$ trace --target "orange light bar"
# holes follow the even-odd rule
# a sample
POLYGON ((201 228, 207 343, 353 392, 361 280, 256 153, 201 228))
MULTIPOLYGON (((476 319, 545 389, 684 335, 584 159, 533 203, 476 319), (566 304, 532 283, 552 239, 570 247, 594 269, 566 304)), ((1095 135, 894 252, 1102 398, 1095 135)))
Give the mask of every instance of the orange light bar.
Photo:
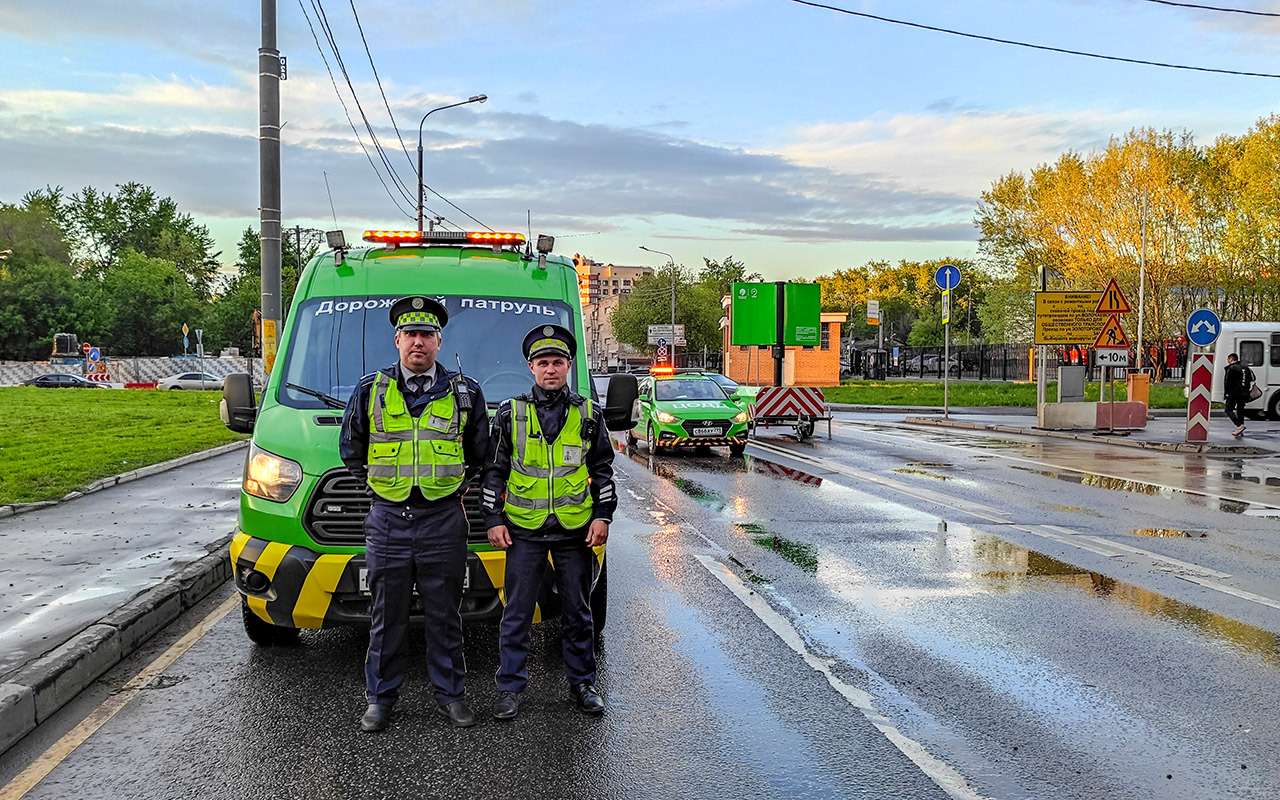
POLYGON ((474 243, 491 244, 521 244, 525 242, 526 238, 523 234, 510 232, 467 232, 466 236, 469 241, 474 243))
POLYGON ((364 241, 399 245, 412 244, 450 244, 457 245, 476 244, 488 246, 517 246, 526 243, 525 235, 513 232, 464 231, 365 230, 363 237, 364 241))
POLYGON ((675 368, 668 366, 651 366, 649 371, 651 375, 658 376, 669 376, 675 374, 675 368))
POLYGON ((369 242, 404 244, 421 242, 425 234, 415 230, 365 230, 362 239, 369 242))

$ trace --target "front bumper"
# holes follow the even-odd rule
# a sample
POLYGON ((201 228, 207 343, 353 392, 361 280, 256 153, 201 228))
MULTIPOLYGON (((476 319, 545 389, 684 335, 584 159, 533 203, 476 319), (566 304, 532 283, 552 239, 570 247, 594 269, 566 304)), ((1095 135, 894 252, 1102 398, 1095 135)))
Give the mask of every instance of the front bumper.
POLYGON ((747 440, 747 423, 732 424, 722 436, 691 436, 681 422, 669 424, 658 424, 655 429, 658 447, 665 448, 744 445, 747 440))
MULTIPOLYGON (((370 595, 360 589, 360 572, 365 566, 364 554, 336 554, 318 553, 305 547, 251 537, 242 531, 234 536, 229 548, 233 579, 250 610, 266 623, 289 628, 320 628, 346 624, 368 623, 370 595)), ((465 621, 495 620, 500 618, 504 601, 505 552, 498 550, 471 550, 467 557, 467 587, 459 608, 465 621)), ((549 616, 553 606, 558 608, 552 569, 544 573, 543 599, 535 611, 535 621, 540 621, 545 606, 549 616)), ((596 576, 604 559, 604 546, 596 549, 596 576)), ((419 601, 415 593, 411 613, 420 614, 419 601)))

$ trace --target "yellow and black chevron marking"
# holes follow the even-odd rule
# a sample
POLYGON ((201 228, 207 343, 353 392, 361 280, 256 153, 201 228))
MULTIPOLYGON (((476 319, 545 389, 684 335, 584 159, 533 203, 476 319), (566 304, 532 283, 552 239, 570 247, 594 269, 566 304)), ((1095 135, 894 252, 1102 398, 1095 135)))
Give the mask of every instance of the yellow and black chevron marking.
MULTIPOLYGON (((271 580, 270 589, 263 594, 244 593, 250 610, 264 621, 280 626, 299 628, 321 628, 344 620, 335 619, 333 595, 359 596, 359 570, 364 564, 362 556, 347 554, 320 554, 303 547, 255 538, 239 531, 230 543, 229 552, 233 575, 239 576, 242 569, 250 568, 262 573, 271 580)), ((495 589, 504 605, 505 552, 499 550, 474 552, 483 569, 471 571, 470 592, 492 595, 495 589)), ((604 547, 596 547, 597 573, 604 560, 604 547)), ((535 621, 541 621, 540 610, 535 610, 535 621)))

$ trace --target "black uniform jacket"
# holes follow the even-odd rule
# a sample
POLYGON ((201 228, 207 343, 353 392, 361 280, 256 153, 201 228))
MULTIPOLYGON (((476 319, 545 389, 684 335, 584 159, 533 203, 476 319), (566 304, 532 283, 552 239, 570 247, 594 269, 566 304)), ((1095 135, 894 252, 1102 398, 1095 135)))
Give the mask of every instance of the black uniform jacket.
MULTIPOLYGON (((460 378, 472 400, 466 424, 462 432, 464 457, 467 473, 463 486, 455 495, 434 501, 427 501, 415 485, 407 502, 414 506, 428 507, 439 503, 454 502, 453 498, 464 491, 467 482, 481 472, 489 448, 489 424, 486 404, 479 384, 470 378, 464 376, 460 378)), ((362 378, 348 401, 343 417, 339 446, 340 457, 351 473, 362 483, 366 482, 369 427, 370 423, 368 411, 372 387, 376 372, 362 378)), ((457 378, 458 373, 449 371, 437 362, 435 383, 418 397, 410 399, 398 362, 378 371, 395 380, 412 416, 416 419, 429 403, 444 396, 457 378)), ((455 398, 455 402, 462 403, 461 396, 455 398)))
MULTIPOLYGON (((509 400, 503 402, 493 420, 489 453, 481 480, 482 496, 481 504, 487 527, 510 524, 502 511, 512 457, 512 408, 509 400)), ((612 464, 614 454, 599 403, 593 403, 594 436, 584 442, 587 446, 586 458, 592 499, 592 519, 611 521, 617 504, 612 464)), ((548 441, 556 441, 566 420, 570 403, 582 406, 584 399, 566 388, 555 392, 548 392, 535 385, 531 393, 521 397, 534 403, 542 436, 548 441)), ((553 513, 535 534, 540 538, 569 538, 569 533, 563 530, 553 513)), ((522 530, 512 525, 512 535, 518 535, 522 530)))

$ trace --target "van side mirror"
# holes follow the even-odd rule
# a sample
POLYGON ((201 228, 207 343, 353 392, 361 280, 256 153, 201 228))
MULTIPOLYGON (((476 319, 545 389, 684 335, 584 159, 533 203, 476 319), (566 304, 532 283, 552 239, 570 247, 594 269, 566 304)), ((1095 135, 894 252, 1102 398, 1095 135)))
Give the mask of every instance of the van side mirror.
POLYGON ((638 384, 635 376, 630 374, 615 374, 609 379, 604 415, 607 428, 611 431, 624 431, 633 428, 635 423, 633 413, 638 393, 638 384))
POLYGON ((230 430, 241 433, 253 433, 257 408, 251 378, 248 373, 235 373, 225 376, 223 394, 219 409, 221 419, 230 430))

